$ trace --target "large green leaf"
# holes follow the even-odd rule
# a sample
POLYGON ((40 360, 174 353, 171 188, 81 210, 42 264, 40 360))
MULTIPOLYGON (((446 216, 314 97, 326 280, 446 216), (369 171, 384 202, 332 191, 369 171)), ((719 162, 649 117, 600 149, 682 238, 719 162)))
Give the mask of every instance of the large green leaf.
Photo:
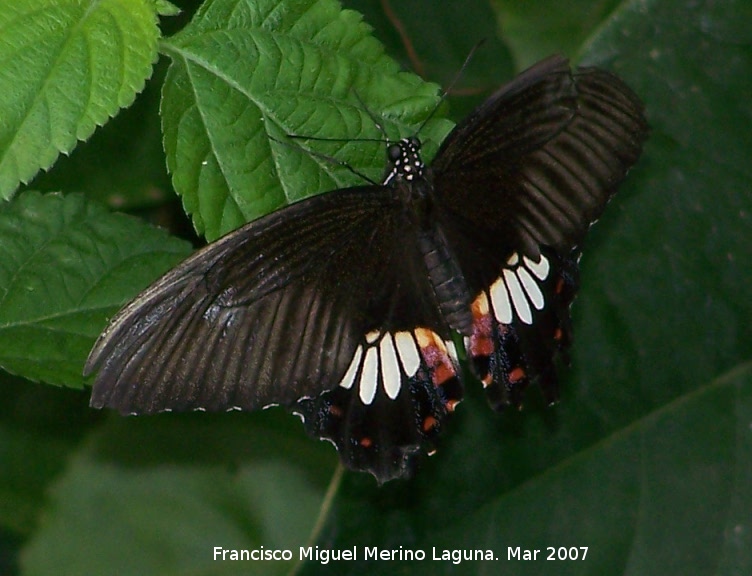
POLYGON ((27 192, 0 207, 0 357, 0 367, 29 379, 76 387, 82 387, 81 369, 97 334, 104 328, 107 316, 112 315, 124 301, 189 252, 190 248, 185 242, 169 238, 161 231, 129 217, 109 213, 100 205, 88 202, 81 195, 61 196, 27 192))
MULTIPOLYGON (((88 395, 81 391, 56 388, 41 384, 35 384, 0 372, 0 464, 0 532, 4 529, 11 530, 20 535, 27 536, 36 528, 39 517, 43 512, 47 487, 65 468, 70 455, 93 424, 101 418, 101 414, 88 409, 88 395)), ((0 573, 7 573, 0 568, 0 573)))
MULTIPOLYGON (((340 141, 329 143, 287 139, 287 135, 351 140, 360 138, 383 139, 372 113, 391 138, 412 134, 437 102, 437 86, 423 84, 417 76, 400 72, 395 62, 386 57, 357 12, 340 10, 336 0, 253 0, 209 0, 186 29, 163 43, 163 49, 173 60, 164 88, 162 109, 165 147, 175 189, 182 195, 186 211, 192 215, 197 231, 212 240, 252 219, 295 200, 343 186, 366 183, 364 179, 341 166, 345 161, 372 180, 380 180, 384 164, 384 144, 340 141)), ((448 123, 433 122, 421 131, 429 155, 447 131, 448 123)))
POLYGON ((78 140, 83 140, 121 108, 130 104, 150 73, 156 54, 158 33, 154 2, 146 0, 26 0, 22 2, 3 2, 0 17, 2 36, 0 43, 0 76, 0 198, 9 198, 20 182, 28 182, 39 170, 50 167, 59 154, 70 152, 78 140))
POLYGON ((374 34, 384 42, 389 52, 407 68, 421 75, 424 79, 439 82, 444 89, 451 89, 451 117, 456 120, 466 115, 494 89, 514 73, 514 65, 511 55, 499 33, 494 12, 487 0, 466 0, 462 2, 437 2, 433 0, 412 0, 408 2, 385 2, 381 0, 346 0, 344 4, 363 13, 367 22, 374 27, 374 34), (477 48, 463 70, 463 65, 475 46, 477 48))
POLYGON ((53 505, 37 537, 22 555, 25 575, 134 574, 223 574, 287 574, 297 562, 297 546, 308 539, 318 513, 335 458, 332 450, 323 445, 314 446, 301 434, 290 434, 290 425, 299 426, 282 412, 272 410, 251 419, 246 415, 192 415, 115 419, 71 465, 66 475, 53 487, 53 505), (215 559, 215 546, 229 550, 256 549, 278 550, 295 549, 293 561, 222 561, 215 559))
MULTIPOLYGON (((525 68, 537 61, 553 53, 575 56, 589 37, 602 26, 610 26, 608 19, 622 7, 631 4, 622 0, 571 0, 567 2, 566 9, 561 9, 561 3, 556 0, 538 0, 534 2, 521 2, 514 0, 490 0, 496 11, 500 28, 513 53, 519 69, 525 68)), ((607 30, 605 36, 611 34, 613 30, 607 30)))
MULTIPOLYGON (((534 573, 567 574, 710 574, 719 566, 731 573, 746 573, 752 566, 749 534, 745 535, 752 498, 752 487, 748 481, 752 472, 752 436, 749 432, 749 416, 752 411, 752 364, 748 364, 625 427, 604 440, 486 503, 455 525, 445 526, 436 536, 436 545, 447 548, 491 548, 505 561, 509 559, 509 547, 542 550, 539 560, 549 557, 548 547, 555 547, 554 561, 534 573), (559 547, 588 547, 587 555, 580 562, 558 561, 559 547), (701 498, 696 490, 702 486, 701 498)), ((507 562, 504 574, 528 574, 532 571, 521 562, 507 562)))
POLYGON ((70 156, 61 156, 47 172, 40 172, 29 184, 27 188, 44 192, 65 190, 85 193, 90 198, 97 199, 118 210, 140 209, 166 203, 174 197, 167 170, 162 143, 159 109, 161 87, 167 68, 167 58, 158 63, 152 76, 133 104, 122 111, 93 134, 90 139, 78 145, 70 156))

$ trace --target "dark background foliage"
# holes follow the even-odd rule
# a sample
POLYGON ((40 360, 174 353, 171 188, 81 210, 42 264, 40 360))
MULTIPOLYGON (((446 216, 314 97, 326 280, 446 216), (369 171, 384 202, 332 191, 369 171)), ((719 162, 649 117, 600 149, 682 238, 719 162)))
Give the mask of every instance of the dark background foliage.
MULTIPOLYGON (((248 79, 240 88, 257 97, 271 84, 306 80, 300 70, 251 65, 244 39, 250 33, 225 15, 258 3, 218 1, 187 29, 196 6, 179 3, 185 13, 154 20, 154 4, 145 0, 101 2, 124 31, 122 46, 106 40, 91 62, 107 68, 124 61, 122 80, 49 62, 85 62, 74 40, 56 43, 85 18, 62 1, 39 0, 44 23, 20 30, 15 5, 0 9, 5 39, 0 52, 0 191, 7 200, 0 207, 0 452, 0 574, 34 574, 464 573, 545 574, 752 574, 752 304, 748 295, 752 263, 750 228, 752 167, 752 6, 744 0, 713 1, 438 2, 415 0, 391 4, 419 60, 411 57, 382 1, 352 0, 345 6, 361 11, 392 59, 440 85, 448 85, 476 41, 486 38, 442 110, 455 120, 517 71, 556 50, 580 63, 607 67, 622 76, 645 101, 652 132, 644 156, 587 240, 582 261, 582 290, 574 305, 575 343, 559 406, 546 408, 533 388, 521 413, 492 414, 478 389, 470 390, 434 457, 426 460, 414 480, 378 487, 369 476, 346 473, 337 484, 336 457, 329 445, 308 440, 297 420, 276 409, 257 414, 189 414, 127 419, 90 410, 80 366, 107 316, 192 249, 175 234, 200 242, 174 198, 163 148, 177 189, 199 232, 211 238, 281 203, 352 182, 350 173, 278 151, 280 187, 255 162, 271 149, 266 133, 255 143, 251 99, 237 98, 228 79, 248 79), (328 564, 214 562, 212 548, 293 548, 308 544, 361 550, 360 561, 328 564), (415 550, 478 548, 495 550, 497 562, 362 562, 363 546, 415 550), (547 547, 589 547, 585 561, 545 561, 547 547), (507 560, 509 546, 544 550, 535 562, 507 560), (98 78, 87 107, 77 108, 84 82, 72 69, 98 78), (120 209, 171 227, 168 234, 110 209, 120 209), (16 185, 51 164, 55 166, 18 192, 16 185), (52 70, 43 84, 37 70, 52 70)), ((395 134, 409 134, 434 105, 437 87, 399 73, 352 15, 341 21, 334 3, 322 0, 296 12, 311 25, 328 22, 317 37, 338 61, 300 84, 301 103, 262 103, 281 121, 267 132, 297 125, 299 134, 361 136, 375 130, 352 102, 352 86, 395 134), (328 107, 315 100, 318 78, 347 79, 328 107)), ((316 150, 345 160, 377 179, 384 163, 381 146, 326 143, 316 150)), ((439 119, 424 132, 431 152, 451 124, 439 119)), ((280 59, 295 63, 294 53, 280 49, 280 59)))

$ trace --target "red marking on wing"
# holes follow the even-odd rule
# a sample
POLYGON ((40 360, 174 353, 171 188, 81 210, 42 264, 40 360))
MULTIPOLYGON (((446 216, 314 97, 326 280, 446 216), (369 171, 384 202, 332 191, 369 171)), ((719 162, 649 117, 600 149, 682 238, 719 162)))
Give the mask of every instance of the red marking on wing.
POLYGON ((423 431, 427 433, 433 429, 438 424, 438 420, 433 416, 427 416, 424 420, 422 426, 423 431))
POLYGON ((371 438, 367 437, 362 437, 359 442, 360 446, 364 447, 365 448, 370 448, 373 444, 373 442, 371 438))
POLYGON ((526 376, 524 369, 520 367, 516 367, 510 371, 508 375, 508 379, 510 383, 515 384, 520 381, 524 379, 526 376))
POLYGON ((441 386, 450 379, 456 377, 456 372, 443 342, 435 333, 430 330, 419 328, 415 332, 422 355, 431 372, 432 380, 435 386, 441 386))

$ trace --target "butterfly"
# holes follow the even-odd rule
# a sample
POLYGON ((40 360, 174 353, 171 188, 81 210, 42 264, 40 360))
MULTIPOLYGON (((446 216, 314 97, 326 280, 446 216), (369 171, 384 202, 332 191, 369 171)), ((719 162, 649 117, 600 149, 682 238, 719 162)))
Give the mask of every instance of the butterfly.
POLYGON ((150 414, 164 411, 254 409, 280 404, 301 417, 309 434, 334 444, 347 468, 371 473, 379 482, 411 476, 421 454, 434 452, 437 437, 463 396, 465 380, 452 336, 462 337, 470 364, 494 409, 520 405, 525 387, 536 382, 549 403, 558 399, 555 357, 566 352, 571 340, 570 307, 578 286, 578 258, 582 239, 640 155, 648 130, 641 101, 618 77, 597 68, 570 68, 566 59, 555 56, 534 65, 496 92, 450 132, 429 167, 422 162, 418 137, 406 138, 387 146, 388 167, 383 182, 340 189, 295 203, 250 223, 203 248, 151 285, 116 315, 94 345, 85 366, 85 376, 95 374, 90 405, 113 408, 124 414, 150 414))

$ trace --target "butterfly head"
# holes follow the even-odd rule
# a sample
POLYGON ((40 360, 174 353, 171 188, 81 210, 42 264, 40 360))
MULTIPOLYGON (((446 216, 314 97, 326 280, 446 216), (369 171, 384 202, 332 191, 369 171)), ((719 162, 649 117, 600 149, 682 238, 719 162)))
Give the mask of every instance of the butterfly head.
POLYGON ((424 175, 424 164, 420 156, 420 148, 421 144, 418 138, 413 136, 413 137, 402 139, 398 142, 389 146, 387 152, 389 163, 388 171, 383 181, 384 185, 399 181, 411 182, 424 175))

